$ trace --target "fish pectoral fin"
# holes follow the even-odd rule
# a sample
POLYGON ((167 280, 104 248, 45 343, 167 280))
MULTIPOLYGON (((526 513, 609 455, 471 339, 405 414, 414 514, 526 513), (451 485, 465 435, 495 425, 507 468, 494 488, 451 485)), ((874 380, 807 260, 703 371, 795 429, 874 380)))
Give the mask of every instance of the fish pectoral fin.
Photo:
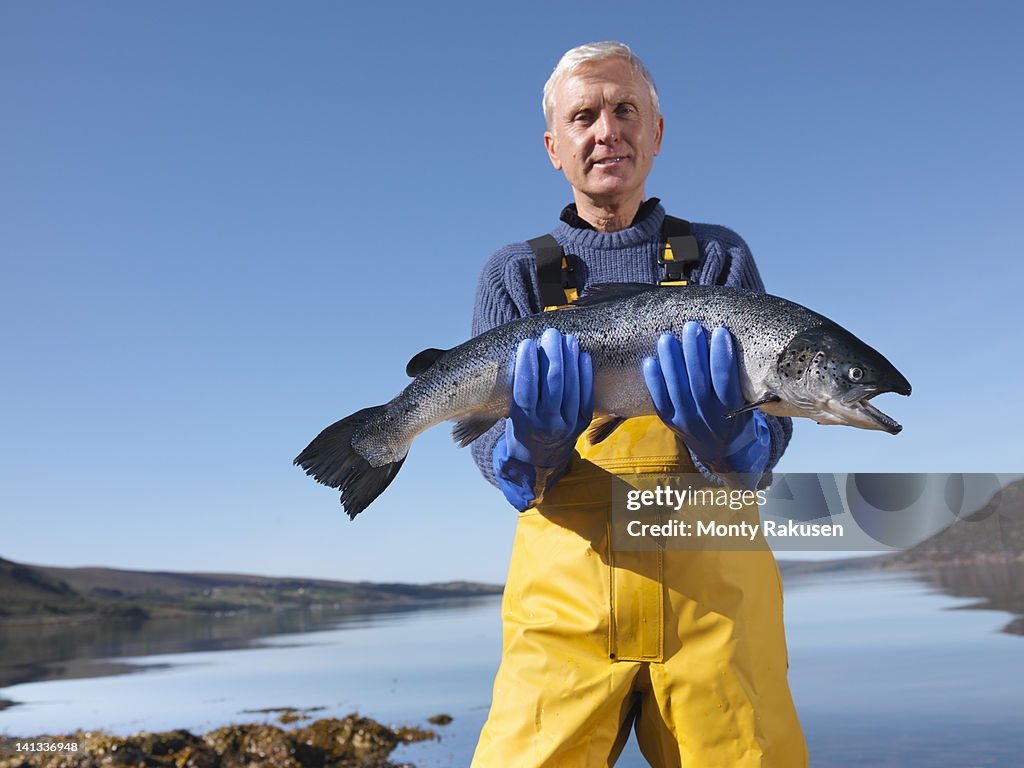
POLYGON ((501 417, 497 417, 492 414, 478 413, 468 416, 454 423, 452 431, 452 437, 458 443, 459 447, 466 447, 491 429, 501 417))
POLYGON ((406 370, 407 375, 414 378, 427 370, 444 354, 449 350, 429 348, 418 353, 411 358, 407 365, 406 370))
POLYGON ((757 409, 759 406, 781 401, 779 396, 773 393, 769 393, 767 396, 753 403, 746 404, 746 405, 725 415, 725 418, 733 418, 743 413, 757 409))
POLYGON ((607 416, 596 418, 591 424, 587 432, 587 437, 590 442, 595 445, 601 443, 611 435, 626 419, 616 415, 612 414, 607 416))

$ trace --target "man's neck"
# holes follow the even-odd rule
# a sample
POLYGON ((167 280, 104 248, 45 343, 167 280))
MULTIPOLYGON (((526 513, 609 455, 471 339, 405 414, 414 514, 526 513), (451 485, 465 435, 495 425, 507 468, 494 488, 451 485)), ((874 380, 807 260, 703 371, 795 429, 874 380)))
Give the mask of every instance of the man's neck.
POLYGON ((642 192, 627 201, 604 202, 594 200, 579 194, 574 194, 575 201, 578 215, 593 226, 599 232, 613 232, 625 229, 631 225, 644 199, 642 192))

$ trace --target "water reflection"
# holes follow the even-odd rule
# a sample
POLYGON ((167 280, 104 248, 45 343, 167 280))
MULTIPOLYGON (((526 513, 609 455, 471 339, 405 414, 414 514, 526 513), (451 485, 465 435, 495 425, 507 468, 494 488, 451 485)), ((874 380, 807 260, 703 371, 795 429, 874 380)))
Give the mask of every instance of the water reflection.
POLYGON ((143 668, 160 667, 160 663, 144 665, 120 662, 119 658, 144 657, 193 652, 233 650, 258 647, 261 639, 277 635, 306 633, 337 626, 368 626, 383 617, 435 609, 469 606, 479 598, 461 598, 396 605, 310 608, 260 613, 241 613, 227 616, 195 615, 170 619, 101 621, 72 624, 15 625, 4 627, 0 639, 0 689, 23 683, 49 680, 85 678, 127 673, 143 668))
POLYGON ((1024 588, 1024 562, 1008 559, 1000 561, 949 565, 936 568, 924 568, 916 571, 917 576, 945 594, 957 597, 976 598, 979 602, 964 607, 1003 611, 1016 615, 1003 630, 1015 634, 1024 634, 1024 588))

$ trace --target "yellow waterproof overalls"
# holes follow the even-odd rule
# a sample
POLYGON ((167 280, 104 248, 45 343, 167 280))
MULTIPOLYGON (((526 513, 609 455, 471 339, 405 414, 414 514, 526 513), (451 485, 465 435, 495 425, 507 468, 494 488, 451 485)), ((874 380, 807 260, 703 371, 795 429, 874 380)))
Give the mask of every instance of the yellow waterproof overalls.
POLYGON ((753 551, 617 551, 612 545, 612 475, 696 472, 684 444, 656 416, 630 419, 598 446, 581 437, 567 473, 538 506, 519 515, 503 604, 503 651, 489 714, 474 755, 472 768, 597 768, 613 765, 634 726, 644 757, 657 768, 800 768, 807 765, 807 751, 788 687, 781 583, 774 558, 767 546, 753 551))

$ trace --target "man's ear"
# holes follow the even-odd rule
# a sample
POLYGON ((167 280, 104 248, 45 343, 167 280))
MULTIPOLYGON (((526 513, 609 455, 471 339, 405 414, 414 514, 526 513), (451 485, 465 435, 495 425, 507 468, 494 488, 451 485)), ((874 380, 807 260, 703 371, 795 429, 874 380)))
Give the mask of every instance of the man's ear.
POLYGON ((655 130, 655 135, 654 154, 655 156, 659 154, 664 130, 664 120, 663 116, 659 116, 655 130))
POLYGON ((549 159, 555 169, 560 171, 563 168, 561 162, 557 155, 556 140, 552 131, 546 131, 544 134, 544 139, 545 147, 548 153, 549 159))

